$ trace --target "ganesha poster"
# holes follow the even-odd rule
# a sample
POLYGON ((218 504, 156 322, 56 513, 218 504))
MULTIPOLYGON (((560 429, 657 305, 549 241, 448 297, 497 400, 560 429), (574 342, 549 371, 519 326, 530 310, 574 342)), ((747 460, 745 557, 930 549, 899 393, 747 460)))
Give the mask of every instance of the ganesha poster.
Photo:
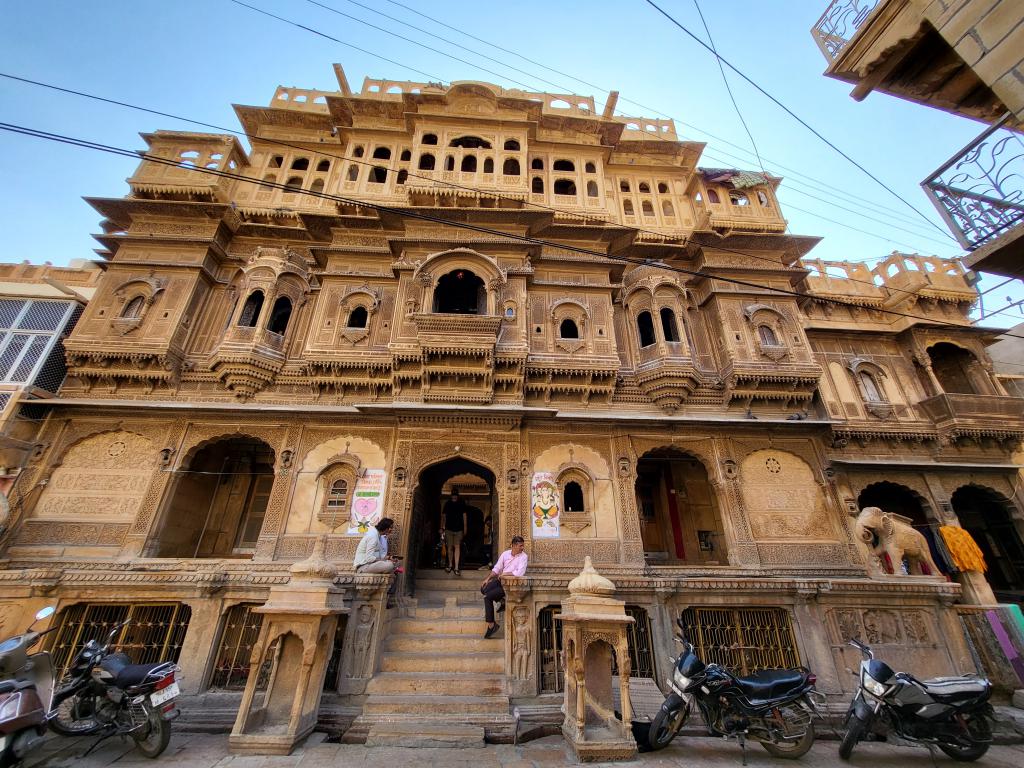
POLYGON ((534 538, 557 538, 560 534, 560 504, 558 488, 553 473, 547 472, 536 472, 533 476, 531 485, 532 497, 531 516, 531 530, 534 538))

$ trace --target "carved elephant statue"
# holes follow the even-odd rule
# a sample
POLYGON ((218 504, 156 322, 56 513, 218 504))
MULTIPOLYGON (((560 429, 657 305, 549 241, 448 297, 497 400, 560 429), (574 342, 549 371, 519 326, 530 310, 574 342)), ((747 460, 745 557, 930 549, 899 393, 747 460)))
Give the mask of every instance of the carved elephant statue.
POLYGON ((860 513, 856 522, 857 535, 865 543, 872 554, 880 557, 887 554, 895 574, 900 574, 902 559, 907 558, 910 573, 914 575, 925 575, 925 569, 921 566, 927 566, 927 574, 939 575, 940 571, 932 560, 927 542, 924 536, 908 524, 895 518, 878 507, 865 507, 860 513))

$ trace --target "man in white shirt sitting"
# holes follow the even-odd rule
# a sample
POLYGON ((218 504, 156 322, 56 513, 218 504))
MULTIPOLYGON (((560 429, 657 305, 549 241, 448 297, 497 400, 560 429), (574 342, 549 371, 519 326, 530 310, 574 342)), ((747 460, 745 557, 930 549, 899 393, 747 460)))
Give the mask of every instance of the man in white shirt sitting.
POLYGON ((482 584, 480 591, 484 595, 485 611, 485 617, 488 627, 484 635, 485 639, 492 637, 499 630, 499 625, 495 622, 494 605, 495 601, 502 601, 498 612, 504 610, 504 603, 505 593, 500 580, 501 575, 521 577, 526 573, 528 555, 524 552, 525 547, 524 540, 521 536, 514 536, 511 542, 511 548, 500 555, 496 564, 482 584))
POLYGON ((397 564, 395 558, 387 554, 387 542, 386 537, 393 527, 395 522, 390 518, 384 516, 375 526, 370 528, 361 540, 357 548, 354 559, 355 570, 360 573, 373 573, 390 574, 394 572, 397 564))

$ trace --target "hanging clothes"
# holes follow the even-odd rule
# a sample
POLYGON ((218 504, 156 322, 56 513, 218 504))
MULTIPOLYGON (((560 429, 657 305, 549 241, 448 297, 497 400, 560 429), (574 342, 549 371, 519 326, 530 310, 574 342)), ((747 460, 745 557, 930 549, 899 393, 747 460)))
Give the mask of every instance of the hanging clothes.
POLYGON ((970 570, 984 573, 987 569, 983 554, 978 546, 968 531, 958 526, 943 526, 939 529, 954 562, 958 569, 964 571, 970 570))

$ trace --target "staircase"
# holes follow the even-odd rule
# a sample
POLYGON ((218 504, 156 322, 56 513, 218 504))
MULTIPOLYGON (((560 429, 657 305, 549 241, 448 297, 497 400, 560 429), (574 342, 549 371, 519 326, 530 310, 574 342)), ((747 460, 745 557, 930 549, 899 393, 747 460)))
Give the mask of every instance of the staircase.
POLYGON ((383 746, 483 746, 484 739, 491 742, 512 742, 514 724, 504 683, 504 626, 495 638, 484 640, 483 604, 478 588, 486 572, 466 571, 460 578, 442 571, 423 571, 417 578, 416 595, 400 618, 391 619, 384 642, 379 672, 369 682, 363 711, 343 740, 383 746))

